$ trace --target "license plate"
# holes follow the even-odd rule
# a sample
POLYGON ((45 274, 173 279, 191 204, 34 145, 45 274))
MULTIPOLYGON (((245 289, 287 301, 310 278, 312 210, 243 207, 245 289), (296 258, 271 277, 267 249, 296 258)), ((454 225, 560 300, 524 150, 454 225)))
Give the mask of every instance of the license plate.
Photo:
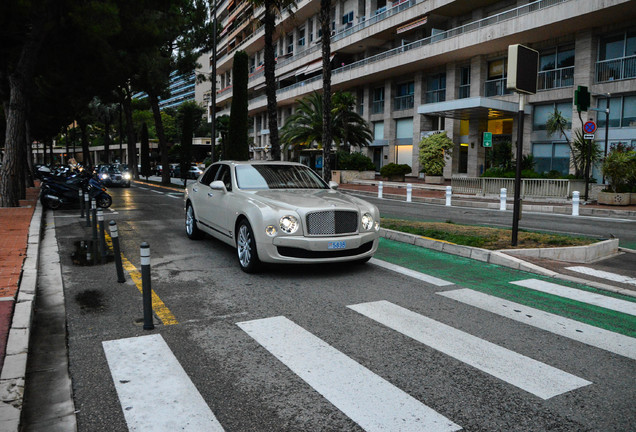
POLYGON ((328 249, 342 249, 346 248, 346 241, 338 241, 336 242, 329 242, 328 245, 328 249))

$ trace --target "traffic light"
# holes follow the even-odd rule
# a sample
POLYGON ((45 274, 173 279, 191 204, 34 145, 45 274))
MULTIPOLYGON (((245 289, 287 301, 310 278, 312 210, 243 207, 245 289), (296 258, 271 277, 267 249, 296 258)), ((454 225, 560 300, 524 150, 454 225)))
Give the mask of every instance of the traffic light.
POLYGON ((575 90, 574 99, 574 103, 576 106, 578 111, 581 112, 587 111, 590 105, 591 97, 590 99, 590 94, 586 86, 578 86, 577 90, 575 90))

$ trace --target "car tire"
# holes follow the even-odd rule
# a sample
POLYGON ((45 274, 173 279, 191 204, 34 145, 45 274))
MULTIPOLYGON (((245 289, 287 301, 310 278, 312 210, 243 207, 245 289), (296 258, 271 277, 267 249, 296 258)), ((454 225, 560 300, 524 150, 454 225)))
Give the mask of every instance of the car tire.
POLYGON ((254 273, 258 271, 260 267, 260 261, 258 257, 253 231, 249 222, 244 218, 239 224, 237 231, 236 245, 237 247, 237 256, 241 270, 247 273, 254 273))
POLYGON ((203 238, 203 233, 200 229, 199 231, 196 221, 194 210, 191 204, 189 202, 186 209, 185 222, 186 234, 189 239, 196 240, 203 238))

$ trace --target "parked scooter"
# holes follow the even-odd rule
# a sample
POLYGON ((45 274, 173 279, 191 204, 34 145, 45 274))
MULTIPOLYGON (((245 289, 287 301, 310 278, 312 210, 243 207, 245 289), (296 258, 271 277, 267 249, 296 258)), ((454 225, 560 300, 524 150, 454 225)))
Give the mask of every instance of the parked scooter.
POLYGON ((44 206, 53 209, 59 209, 63 204, 75 203, 79 201, 79 193, 80 189, 89 195, 90 199, 95 199, 97 207, 108 208, 112 203, 112 198, 106 191, 106 187, 98 180, 92 177, 88 174, 74 174, 68 177, 58 176, 49 176, 42 179, 41 201, 44 206))

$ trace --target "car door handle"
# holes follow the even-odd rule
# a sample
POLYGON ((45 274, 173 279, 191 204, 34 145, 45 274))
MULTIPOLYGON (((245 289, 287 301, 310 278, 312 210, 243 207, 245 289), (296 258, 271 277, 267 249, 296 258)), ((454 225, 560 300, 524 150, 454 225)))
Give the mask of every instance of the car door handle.
POLYGON ((209 191, 207 195, 210 197, 213 197, 214 195, 214 194, 210 192, 209 191))
POLYGON ((198 192, 198 188, 193 188, 194 193, 195 192, 198 192))

